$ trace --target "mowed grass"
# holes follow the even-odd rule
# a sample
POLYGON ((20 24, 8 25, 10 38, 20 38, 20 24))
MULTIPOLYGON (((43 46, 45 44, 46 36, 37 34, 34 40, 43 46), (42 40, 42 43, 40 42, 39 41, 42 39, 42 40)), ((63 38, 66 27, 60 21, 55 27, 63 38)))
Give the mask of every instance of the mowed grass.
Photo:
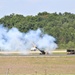
POLYGON ((69 56, 71 55, 67 56, 56 56, 44 57, 46 56, 42 57, 32 57, 18 56, 1 56, 0 59, 0 75, 75 75, 75 56, 69 56))

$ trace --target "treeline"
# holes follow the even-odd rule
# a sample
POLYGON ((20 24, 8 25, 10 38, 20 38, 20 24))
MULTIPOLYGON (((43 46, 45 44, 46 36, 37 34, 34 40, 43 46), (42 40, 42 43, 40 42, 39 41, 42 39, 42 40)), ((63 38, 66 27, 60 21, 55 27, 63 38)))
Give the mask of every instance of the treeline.
POLYGON ((34 30, 38 29, 36 28, 40 28, 45 31, 43 32, 46 33, 50 35, 51 35, 56 38, 57 41, 56 41, 60 49, 61 48, 75 48, 75 14, 69 13, 68 12, 62 13, 58 13, 58 15, 55 11, 55 13, 42 12, 41 14, 40 11, 37 15, 33 16, 25 16, 17 14, 14 14, 14 13, 3 17, 3 18, 0 19, 0 24, 3 24, 4 26, 9 28, 16 27, 22 32, 26 32, 31 29, 34 30))

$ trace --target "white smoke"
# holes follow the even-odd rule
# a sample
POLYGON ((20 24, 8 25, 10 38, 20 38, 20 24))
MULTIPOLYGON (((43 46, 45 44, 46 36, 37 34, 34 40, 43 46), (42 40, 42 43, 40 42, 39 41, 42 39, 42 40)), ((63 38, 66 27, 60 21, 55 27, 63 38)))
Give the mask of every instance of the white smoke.
POLYGON ((49 53, 52 49, 53 50, 57 48, 57 44, 55 43, 56 39, 53 37, 47 34, 41 33, 43 32, 39 29, 35 30, 30 30, 26 33, 23 33, 18 30, 19 29, 12 27, 14 28, 9 29, 5 27, 2 25, 0 25, 0 50, 9 51, 18 51, 16 50, 21 51, 28 52, 30 49, 31 51, 31 49, 33 46, 32 42, 33 43, 39 48, 39 49, 48 51, 49 53))

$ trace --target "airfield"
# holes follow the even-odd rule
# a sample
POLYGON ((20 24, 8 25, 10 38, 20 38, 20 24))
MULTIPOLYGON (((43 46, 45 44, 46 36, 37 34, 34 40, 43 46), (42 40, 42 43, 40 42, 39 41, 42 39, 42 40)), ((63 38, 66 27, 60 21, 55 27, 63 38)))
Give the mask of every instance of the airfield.
POLYGON ((75 75, 75 57, 74 53, 73 55, 67 55, 65 50, 60 52, 58 51, 51 53, 53 54, 45 55, 41 55, 37 53, 37 54, 32 53, 34 54, 24 55, 13 54, 11 55, 4 55, 6 54, 2 55, 1 53, 0 58, 0 75, 75 75))
POLYGON ((62 55, 60 56, 66 55, 67 55, 67 54, 66 50, 60 50, 62 51, 59 50, 51 51, 51 53, 47 54, 40 54, 42 53, 38 50, 34 51, 30 51, 27 53, 26 54, 23 50, 23 52, 15 51, 12 52, 8 51, 2 51, 0 52, 0 56, 24 56, 28 57, 33 56, 31 57, 39 56, 37 57, 46 56, 58 56, 62 55))
POLYGON ((65 50, 55 50, 53 51, 49 54, 41 54, 41 52, 37 50, 38 51, 30 51, 30 52, 26 54, 23 52, 0 52, 0 57, 6 57, 4 56, 11 57, 62 57, 60 56, 64 57, 68 56, 66 57, 75 56, 75 54, 67 54, 66 48, 65 50))

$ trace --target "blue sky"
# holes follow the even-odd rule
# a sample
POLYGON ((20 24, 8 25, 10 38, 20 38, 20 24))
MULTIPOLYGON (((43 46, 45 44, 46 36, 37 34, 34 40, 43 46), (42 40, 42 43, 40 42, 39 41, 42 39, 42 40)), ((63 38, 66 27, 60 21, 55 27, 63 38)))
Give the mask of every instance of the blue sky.
POLYGON ((17 14, 21 14, 25 16, 32 15, 36 15, 40 12, 42 12, 46 11, 50 13, 52 13, 57 12, 57 13, 61 12, 62 13, 67 12, 74 13, 75 15, 75 0, 0 0, 0 18, 6 16, 4 15, 9 15, 13 13, 17 14))

